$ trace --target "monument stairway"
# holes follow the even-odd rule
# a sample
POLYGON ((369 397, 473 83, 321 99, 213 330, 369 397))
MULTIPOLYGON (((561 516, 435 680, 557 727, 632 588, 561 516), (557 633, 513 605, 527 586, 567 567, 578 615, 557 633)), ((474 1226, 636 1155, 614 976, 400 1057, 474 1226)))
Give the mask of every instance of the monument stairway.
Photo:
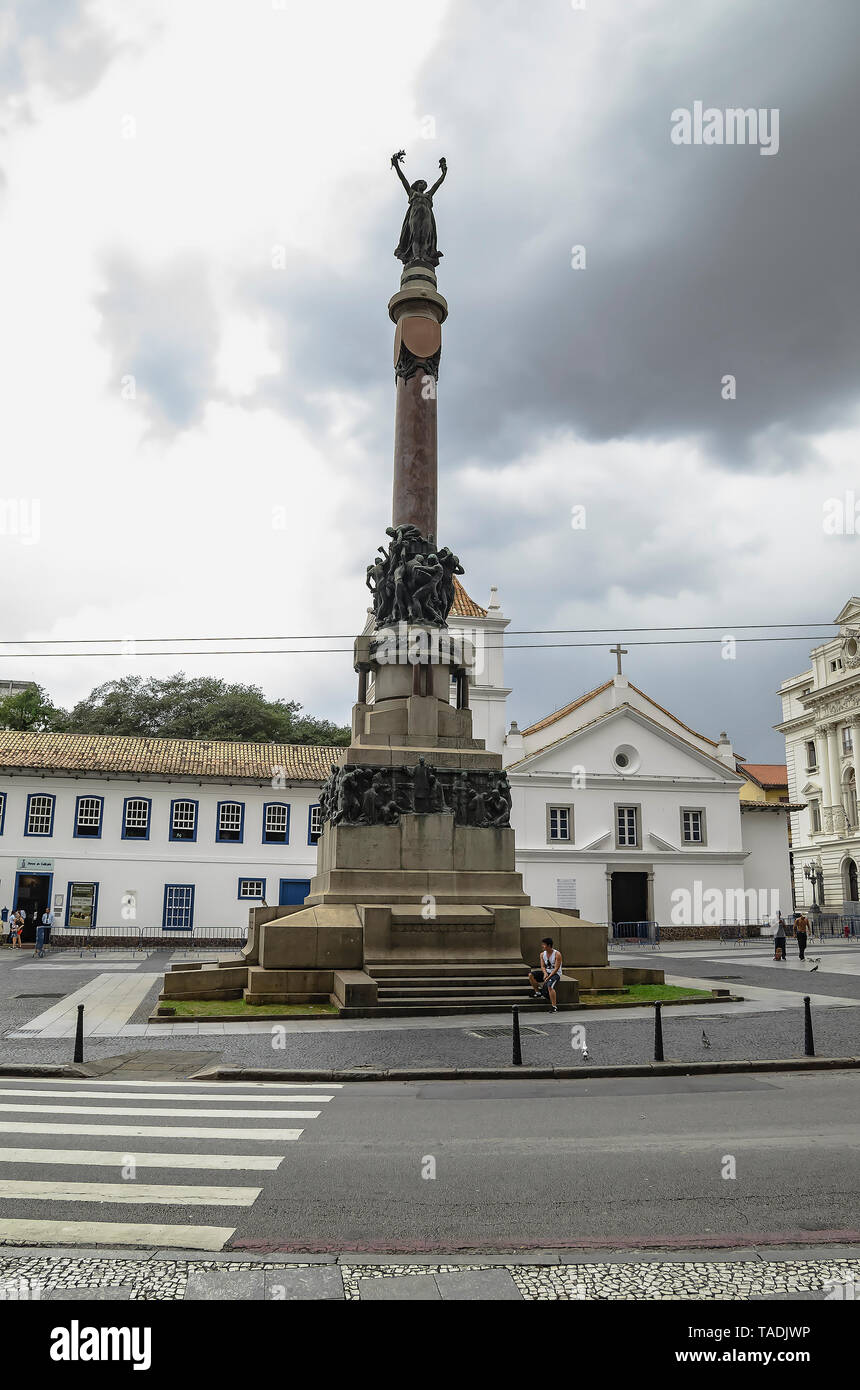
POLYGON ((546 1002, 535 999, 526 979, 526 966, 471 961, 466 963, 435 964, 390 963, 365 966, 367 971, 378 984, 378 1003, 375 1012, 417 1016, 495 1011, 508 1013, 514 1004, 525 1010, 547 1010, 546 1002))

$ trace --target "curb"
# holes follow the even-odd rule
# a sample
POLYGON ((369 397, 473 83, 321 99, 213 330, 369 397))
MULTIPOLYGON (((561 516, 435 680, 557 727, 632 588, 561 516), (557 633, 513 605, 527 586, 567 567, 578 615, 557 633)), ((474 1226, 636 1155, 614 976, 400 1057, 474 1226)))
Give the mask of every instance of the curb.
POLYGON ((54 1078, 61 1077, 87 1079, 91 1079, 91 1072, 84 1066, 77 1064, 42 1064, 20 1063, 1 1063, 0 1068, 0 1077, 33 1077, 54 1078))
POLYGON ((460 1080, 569 1079, 676 1076, 762 1072, 779 1072, 860 1069, 860 1057, 834 1058, 804 1057, 752 1061, 674 1062, 600 1066, 584 1063, 577 1067, 547 1067, 435 1068, 290 1069, 213 1066, 194 1073, 188 1080, 207 1081, 232 1080, 301 1082, 352 1082, 460 1080))

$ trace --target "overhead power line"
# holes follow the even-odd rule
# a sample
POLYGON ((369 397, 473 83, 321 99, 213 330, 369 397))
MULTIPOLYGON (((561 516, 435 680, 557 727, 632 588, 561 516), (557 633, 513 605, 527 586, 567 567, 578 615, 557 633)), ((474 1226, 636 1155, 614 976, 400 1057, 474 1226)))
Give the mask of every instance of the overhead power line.
MULTIPOLYGON (((142 657, 213 656, 240 655, 244 656, 350 654, 351 649, 344 647, 302 648, 247 648, 194 648, 157 650, 103 651, 0 652, 0 661, 19 659, 37 660, 51 658, 77 658, 94 657, 134 660, 142 657)), ((724 637, 626 640, 629 646, 720 645, 727 637, 738 643, 807 642, 809 635, 779 636, 736 637, 730 632, 724 632, 724 637)), ((583 642, 517 643, 484 643, 484 650, 542 650, 546 651, 566 649, 603 648, 606 642, 583 642)))
MULTIPOLYGON (((78 638, 30 639, 3 639, 2 645, 67 645, 71 644, 92 645, 120 644, 126 642, 146 643, 163 642, 198 642, 211 641, 226 642, 317 641, 354 640, 355 632, 343 634, 299 634, 252 636, 188 636, 143 638, 127 634, 122 637, 86 639, 78 638)), ((645 627, 615 626, 590 628, 544 629, 509 629, 506 635, 568 635, 604 633, 617 634, 628 632, 678 632, 709 631, 730 632, 747 630, 833 627, 832 621, 812 623, 706 624, 673 625, 645 627)))

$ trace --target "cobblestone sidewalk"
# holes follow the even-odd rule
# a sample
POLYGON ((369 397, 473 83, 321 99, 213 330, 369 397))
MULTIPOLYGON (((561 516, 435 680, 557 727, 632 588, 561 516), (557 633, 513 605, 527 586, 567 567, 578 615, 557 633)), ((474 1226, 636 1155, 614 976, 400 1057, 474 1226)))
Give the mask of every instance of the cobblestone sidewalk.
POLYGON ((358 1264, 334 1259, 304 1264, 294 1262, 161 1259, 144 1256, 119 1258, 29 1255, 0 1257, 0 1299, 169 1301, 176 1300, 467 1300, 712 1300, 853 1299, 860 1280, 860 1259, 675 1261, 653 1259, 639 1263, 525 1264, 485 1261, 472 1264, 358 1264))

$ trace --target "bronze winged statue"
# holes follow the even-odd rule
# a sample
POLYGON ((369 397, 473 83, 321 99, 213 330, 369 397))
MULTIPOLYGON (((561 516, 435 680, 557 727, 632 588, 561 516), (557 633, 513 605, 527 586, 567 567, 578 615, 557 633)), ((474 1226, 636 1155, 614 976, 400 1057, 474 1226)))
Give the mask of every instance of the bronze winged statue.
POLYGON ((441 175, 429 191, 425 180, 419 179, 410 185, 399 166, 405 158, 405 151, 401 150, 392 155, 391 163, 407 194, 409 203, 402 227, 399 241, 394 253, 404 266, 415 264, 429 265, 435 268, 442 256, 437 247, 437 233, 433 205, 433 197, 446 177, 448 164, 443 156, 439 161, 441 175))

